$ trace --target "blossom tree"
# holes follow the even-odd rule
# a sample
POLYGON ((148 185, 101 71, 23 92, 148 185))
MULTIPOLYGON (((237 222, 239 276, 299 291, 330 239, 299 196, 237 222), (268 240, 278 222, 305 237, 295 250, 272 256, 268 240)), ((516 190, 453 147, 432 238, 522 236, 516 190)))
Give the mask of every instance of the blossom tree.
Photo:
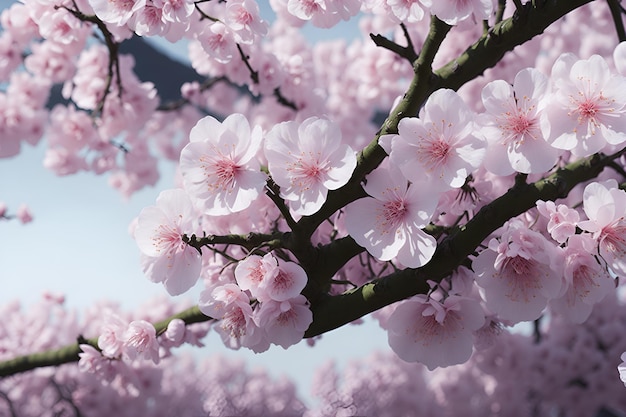
MULTIPOLYGON (((144 208, 130 226, 144 274, 174 297, 200 285, 202 291, 191 307, 158 299, 156 308, 127 313, 111 305, 97 305, 78 318, 64 309, 62 297, 47 295, 31 313, 5 306, 0 355, 0 409, 5 415, 221 415, 279 416, 423 415, 618 415, 626 412, 626 359, 624 277, 626 266, 626 36, 622 18, 626 11, 618 0, 441 0, 274 0, 267 3, 253 0, 21 0, 0 14, 0 158, 18 157, 23 147, 45 142, 44 166, 62 177, 85 171, 104 176, 125 197, 158 181, 160 158, 177 164, 176 188, 160 192, 154 205, 144 208), (275 345, 286 349, 304 339, 311 340, 371 314, 387 332, 390 351, 371 360, 366 374, 356 365, 342 374, 323 368, 314 388, 322 404, 307 410, 290 381, 278 381, 220 360, 196 366, 175 351, 183 344, 199 346, 212 329, 228 348, 262 352, 275 345), (155 36, 187 47, 190 66, 155 78, 162 56, 148 66, 139 58, 143 38, 155 36), (307 24, 326 29, 358 18, 363 38, 309 43, 300 30, 307 24), (525 336, 512 333, 510 327, 527 322, 534 331, 525 336)), ((32 221, 28 207, 12 208, 0 203, 0 220, 32 221)))

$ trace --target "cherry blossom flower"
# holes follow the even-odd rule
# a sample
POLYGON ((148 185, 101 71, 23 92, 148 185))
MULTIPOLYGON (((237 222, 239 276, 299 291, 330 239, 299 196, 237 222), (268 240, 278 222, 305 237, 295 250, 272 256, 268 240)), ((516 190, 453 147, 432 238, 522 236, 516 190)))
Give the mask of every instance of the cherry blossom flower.
POLYGON ((536 205, 539 213, 543 216, 549 219, 547 230, 555 241, 561 244, 567 241, 567 239, 575 234, 577 225, 580 219, 579 213, 574 209, 572 209, 562 203, 557 206, 551 201, 537 201, 536 205))
POLYGON ((193 2, 188 0, 164 0, 162 8, 162 16, 164 20, 169 22, 176 23, 189 23, 189 18, 195 10, 193 2))
POLYGON ((98 346, 105 357, 112 358, 117 358, 122 354, 124 346, 124 333, 128 326, 128 322, 124 320, 116 314, 108 310, 105 315, 105 321, 99 336, 98 339, 98 346))
POLYGON ((80 344, 79 347, 82 351, 77 355, 79 356, 78 367, 81 372, 95 373, 102 368, 104 363, 107 359, 103 357, 100 351, 96 349, 92 346, 87 344, 80 344))
POLYGON ((593 305, 599 302, 608 294, 615 289, 615 284, 604 267, 599 264, 593 254, 597 250, 595 241, 587 234, 578 234, 570 237, 563 254, 564 260, 564 274, 566 289, 563 296, 549 301, 551 309, 563 315, 575 323, 583 323, 591 313, 593 305))
POLYGON ((545 142, 544 135, 549 132, 549 126, 543 109, 546 102, 543 98, 547 92, 548 78, 537 70, 532 68, 527 68, 517 73, 513 86, 502 80, 492 81, 482 89, 482 101, 487 111, 482 120, 485 125, 480 130, 489 142, 484 162, 486 168, 497 175, 508 175, 515 171, 525 173, 542 173, 548 171, 555 163, 559 151, 545 142))
POLYGON ((473 348, 473 332, 481 328, 485 320, 485 315, 479 303, 471 299, 452 295, 441 302, 423 295, 419 295, 399 304, 391 315, 388 322, 388 340, 391 347, 400 358, 408 362, 420 362, 432 370, 438 367, 445 367, 466 362, 471 356, 473 348))
POLYGON ((238 263, 235 269, 234 273, 237 283, 242 290, 248 290, 254 298, 261 300, 269 299, 269 297, 262 288, 262 282, 272 280, 279 272, 278 261, 270 252, 262 257, 258 255, 251 255, 238 263))
POLYGON ((329 28, 335 25, 341 20, 347 20, 352 16, 356 15, 360 8, 360 2, 356 0, 287 0, 287 12, 301 20, 308 21, 309 19, 314 26, 324 28, 329 28))
POLYGON ((186 326, 185 322, 181 319, 176 318, 171 320, 168 324, 167 328, 162 337, 169 342, 169 346, 180 346, 184 342, 185 338, 186 330, 186 326))
POLYGON ((583 230, 593 233, 593 237, 598 243, 600 255, 616 274, 626 274, 626 192, 617 188, 616 180, 608 180, 601 183, 595 182, 586 186, 583 193, 583 209, 589 220, 579 222, 578 226, 583 230))
POLYGON ((380 167, 366 177, 365 191, 372 197, 362 198, 347 205, 345 209, 345 223, 347 231, 354 240, 376 258, 383 261, 388 261, 395 257, 405 266, 415 268, 425 265, 432 257, 436 248, 436 240, 422 230, 429 223, 437 204, 438 196, 427 184, 421 183, 410 184, 397 172, 384 167, 380 167))
POLYGON ((144 320, 137 320, 130 323, 124 334, 123 353, 128 359, 133 360, 140 358, 150 360, 155 364, 159 364, 159 344, 156 338, 156 330, 152 324, 144 320))
POLYGON ((418 0, 384 0, 390 9, 391 13, 388 17, 396 18, 401 22, 407 22, 412 23, 420 21, 424 18, 425 14, 423 7, 424 5, 430 3, 418 0))
POLYGON ((233 31, 236 42, 246 44, 252 44, 254 40, 255 36, 263 36, 267 34, 267 24, 260 16, 260 12, 257 3, 253 0, 229 0, 226 6, 225 24, 233 31))
POLYGON ((481 252, 471 265, 476 275, 476 282, 480 287, 487 308, 498 315, 500 319, 514 322, 534 320, 540 316, 549 299, 559 297, 562 286, 562 280, 555 264, 556 248, 542 235, 529 229, 519 221, 511 221, 506 224, 500 240, 491 239, 489 247, 481 252))
POLYGON ((591 155, 603 149, 607 144, 618 145, 626 142, 626 83, 622 77, 610 73, 607 62, 601 57, 595 54, 586 60, 579 60, 572 54, 563 54, 554 65, 552 71, 552 78, 555 90, 547 113, 551 125, 550 136, 546 139, 554 147, 570 151, 576 156, 583 157, 591 155))
POLYGON ((89 3, 92 7, 96 16, 104 22, 119 26, 123 26, 130 20, 134 13, 139 11, 146 6, 146 0, 119 0, 115 1, 105 0, 89 0, 89 3))
POLYGON ((198 251, 182 241, 183 234, 192 234, 196 232, 194 221, 195 211, 187 194, 180 189, 162 191, 157 198, 155 206, 144 208, 139 215, 134 233, 134 237, 140 250, 144 256, 142 260, 145 274, 152 282, 162 282, 169 294, 175 295, 181 294, 191 288, 196 282, 200 275, 201 265, 201 257, 198 251))
POLYGON ((305 20, 310 20, 314 14, 322 12, 326 9, 326 4, 325 0, 288 0, 287 4, 287 8, 289 12, 300 19, 305 20))
POLYGON ((180 159, 180 168, 183 178, 183 184, 188 193, 201 207, 206 215, 223 215, 244 210, 257 198, 265 186, 266 176, 260 170, 260 165, 256 157, 261 147, 262 135, 260 127, 251 130, 246 117, 241 114, 234 114, 229 116, 221 123, 211 116, 203 117, 190 131, 190 143, 182 149, 180 159))
POLYGON ((212 58, 219 63, 229 63, 237 53, 236 43, 232 31, 225 25, 221 22, 216 22, 206 26, 204 30, 197 35, 203 50, 212 58))
POLYGON ((263 335, 258 327, 253 320, 253 311, 251 306, 249 297, 235 284, 224 284, 226 285, 218 286, 211 290, 204 290, 201 294, 199 302, 199 308, 205 314, 218 320, 220 320, 214 328, 220 335, 225 345, 232 349, 238 349, 243 346, 251 348, 259 344, 263 335))
POLYGON ((312 312, 308 306, 308 302, 305 297, 301 295, 281 301, 277 301, 271 300, 261 303, 259 308, 254 312, 254 319, 258 326, 264 330, 267 341, 281 346, 285 349, 301 340, 313 319, 312 312))
POLYGON ((280 302, 297 297, 304 288, 307 282, 307 275, 303 268, 299 265, 293 262, 282 261, 278 259, 278 273, 266 275, 259 285, 261 291, 271 300, 280 302))
POLYGON ((128 26, 139 36, 143 37, 148 36, 163 35, 167 33, 171 23, 162 17, 163 7, 163 0, 152 0, 145 5, 141 10, 138 10, 128 22, 128 26))
POLYGON ((473 15, 478 21, 490 19, 493 8, 493 2, 490 0, 435 0, 427 1, 421 0, 424 4, 430 7, 430 12, 449 25, 455 25, 473 15))
POLYGON ((434 92, 428 99, 420 113, 420 118, 407 117, 401 120, 398 127, 399 135, 393 141, 390 156, 390 164, 398 167, 410 182, 423 182, 425 176, 439 185, 441 191, 462 186, 470 173, 482 163, 485 152, 486 142, 474 135, 475 127, 474 122, 475 116, 455 91, 445 89, 441 89, 434 92))
POLYGON ((26 204, 21 204, 16 211, 16 216, 22 224, 26 224, 32 222, 33 220, 33 216, 29 208, 26 204))
POLYGON ((328 190, 335 190, 346 184, 350 178, 356 165, 356 153, 352 148, 341 142, 341 133, 339 126, 329 120, 312 117, 300 123, 292 121, 278 124, 267 133, 265 144, 265 153, 268 163, 268 168, 275 183, 281 187, 280 195, 289 202, 289 206, 293 213, 300 215, 310 215, 318 211, 326 199, 328 190))

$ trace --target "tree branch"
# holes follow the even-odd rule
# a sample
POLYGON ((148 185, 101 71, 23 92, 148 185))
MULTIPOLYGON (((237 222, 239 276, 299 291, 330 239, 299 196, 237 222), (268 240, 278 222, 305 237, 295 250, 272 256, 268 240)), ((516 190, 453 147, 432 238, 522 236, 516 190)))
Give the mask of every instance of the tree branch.
POLYGON ((379 34, 374 34, 370 33, 370 37, 373 42, 378 46, 389 50, 390 51, 395 53, 401 57, 407 59, 411 64, 418 59, 418 55, 415 50, 411 39, 406 26, 402 23, 401 25, 405 38, 407 42, 407 46, 402 46, 391 40, 379 34))
POLYGON ((193 247, 199 251, 205 246, 220 244, 233 245, 237 245, 245 248, 250 251, 261 246, 266 246, 273 248, 282 247, 281 243, 284 233, 265 234, 257 233, 250 233, 247 235, 237 235, 233 234, 229 235, 210 235, 199 237, 194 234, 190 236, 185 234, 182 237, 183 242, 193 247))
POLYGON ((314 316, 314 320, 304 337, 312 337, 339 327, 385 306, 417 294, 426 293, 430 289, 427 280, 438 282, 449 275, 492 233, 510 219, 534 207, 538 200, 548 201, 566 197, 570 190, 577 185, 594 178, 613 160, 625 152, 626 148, 616 154, 609 156, 595 155, 572 163, 546 178, 531 184, 519 183, 513 187, 505 194, 484 207, 464 226, 460 227, 458 232, 445 238, 438 246, 434 256, 428 264, 418 269, 405 269, 375 280, 356 289, 337 296, 328 296, 312 306, 314 316))
MULTIPOLYGON (((26 355, 2 362, 0 362, 0 378, 31 370, 42 367, 63 365, 61 364, 76 362, 80 359, 78 355, 81 351, 79 344, 88 344, 98 349, 97 338, 85 340, 81 336, 80 340, 73 344, 54 350, 26 355)), ((171 320, 176 319, 182 319, 188 325, 194 323, 204 322, 212 319, 201 312, 196 305, 153 325, 158 335, 162 334, 166 329, 171 320)))

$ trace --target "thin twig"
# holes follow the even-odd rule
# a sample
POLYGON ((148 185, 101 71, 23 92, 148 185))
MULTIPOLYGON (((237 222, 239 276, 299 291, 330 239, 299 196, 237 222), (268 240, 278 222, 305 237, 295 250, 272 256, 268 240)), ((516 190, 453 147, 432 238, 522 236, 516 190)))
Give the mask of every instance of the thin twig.
POLYGON ((408 43, 408 46, 402 46, 380 34, 374 34, 370 33, 370 37, 376 46, 381 47, 390 51, 407 60, 412 64, 418 59, 418 55, 415 51, 413 46, 408 32, 405 26, 401 25, 408 43))
POLYGON ((285 219, 289 227, 292 231, 296 231, 299 227, 297 223, 293 218, 287 206, 284 201, 280 196, 280 189, 278 185, 270 177, 267 181, 266 186, 267 191, 266 194, 270 197, 281 213, 285 219))
POLYGON ((495 16, 495 20, 494 24, 500 23, 503 19, 504 13, 506 8, 506 4, 507 0, 498 0, 498 7, 495 16))

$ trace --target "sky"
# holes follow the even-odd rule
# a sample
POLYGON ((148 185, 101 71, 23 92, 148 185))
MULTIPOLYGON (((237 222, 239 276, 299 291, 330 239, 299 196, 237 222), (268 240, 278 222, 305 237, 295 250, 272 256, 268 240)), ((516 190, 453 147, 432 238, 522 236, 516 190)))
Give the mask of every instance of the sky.
MULTIPOLYGON (((11 214, 23 203, 29 206, 34 216, 34 222, 24 225, 16 221, 0 221, 0 304, 18 299, 26 309, 46 291, 65 295, 68 307, 79 311, 102 299, 118 301, 124 309, 132 311, 136 306, 156 296, 168 296, 161 284, 153 284, 143 276, 139 262, 139 252, 128 232, 128 226, 143 208, 153 204, 159 192, 173 186, 173 166, 162 164, 162 178, 156 186, 139 191, 127 201, 107 184, 107 177, 85 173, 59 178, 42 166, 45 149, 45 140, 35 147, 25 146, 17 157, 0 159, 0 202, 6 203, 11 214)), ((310 402, 310 383, 316 368, 332 359, 341 367, 353 358, 363 358, 375 349, 388 349, 386 334, 371 319, 364 325, 350 325, 328 333, 311 349, 305 342, 285 350, 280 347, 272 347, 268 352, 257 354, 247 350, 232 351, 224 347, 217 333, 210 333, 205 341, 206 347, 194 350, 197 358, 208 357, 218 353, 229 358, 245 359, 250 369, 261 366, 275 376, 286 374, 298 383, 300 396, 310 402)), ((198 284, 186 297, 196 298, 201 288, 198 284)), ((307 29, 307 33, 314 38, 325 32, 307 29)), ((0 10, 10 2, 0 0, 0 10)), ((349 29, 354 33, 355 24, 349 29)), ((179 47, 169 49, 181 51, 179 47)))

